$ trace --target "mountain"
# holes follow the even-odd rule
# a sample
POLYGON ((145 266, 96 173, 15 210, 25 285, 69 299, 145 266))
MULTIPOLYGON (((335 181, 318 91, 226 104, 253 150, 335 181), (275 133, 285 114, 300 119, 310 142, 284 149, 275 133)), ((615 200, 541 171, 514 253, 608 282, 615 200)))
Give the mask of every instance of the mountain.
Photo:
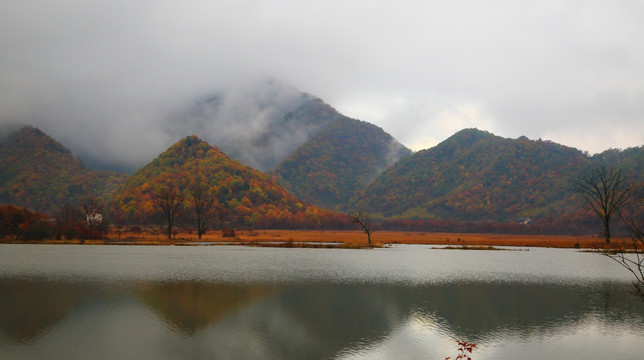
POLYGON ((403 159, 379 175, 352 203, 353 208, 373 212, 382 216, 415 219, 452 219, 470 221, 514 221, 524 218, 536 218, 578 210, 582 205, 574 189, 573 180, 593 164, 590 158, 578 150, 547 141, 533 141, 526 138, 508 139, 475 129, 467 129, 459 132, 433 148, 421 151, 403 159))
POLYGON ((0 165, 0 203, 11 204, 45 213, 52 215, 64 205, 77 203, 81 198, 90 195, 104 201, 125 179, 126 175, 109 172, 94 172, 85 167, 68 149, 38 129, 30 126, 26 126, 18 130, 10 133, 0 140, 0 157, 2 161, 0 165))
POLYGON ((175 188, 185 193, 197 185, 204 187, 216 198, 216 206, 220 209, 219 213, 226 215, 225 221, 226 225, 267 228, 276 227, 310 227, 315 228, 331 224, 335 221, 346 221, 342 215, 322 210, 301 201, 287 191, 269 176, 251 168, 228 156, 216 147, 210 145, 193 134, 177 142, 151 162, 138 170, 114 195, 110 205, 112 218, 117 222, 146 223, 153 219, 157 210, 153 203, 154 192, 163 187, 175 188))
POLYGON ((279 165, 271 174, 283 185, 301 199, 328 209, 342 210, 350 199, 359 191, 365 188, 379 173, 399 160, 411 154, 411 150, 405 147, 380 128, 367 122, 352 119, 339 115, 336 119, 318 132, 279 165))
POLYGON ((223 150, 232 157, 248 165, 261 171, 267 171, 276 167, 299 147, 304 144, 316 133, 341 116, 337 111, 320 99, 304 95, 308 97, 306 101, 294 110, 287 113, 283 116, 270 123, 264 128, 254 133, 249 133, 222 146, 223 150))
POLYGON ((630 208, 635 208, 633 217, 644 221, 644 146, 628 148, 623 150, 617 149, 610 149, 591 157, 594 166, 606 166, 616 168, 621 170, 624 177, 628 183, 632 193, 632 200, 630 208))
POLYGON ((300 91, 289 85, 276 80, 265 80, 229 88, 223 91, 215 92, 184 107, 162 121, 161 129, 170 138, 179 138, 191 134, 198 134, 203 140, 215 145, 228 155, 245 164, 261 171, 266 171, 274 168, 283 160, 324 126, 339 116, 335 110, 318 98, 300 91))

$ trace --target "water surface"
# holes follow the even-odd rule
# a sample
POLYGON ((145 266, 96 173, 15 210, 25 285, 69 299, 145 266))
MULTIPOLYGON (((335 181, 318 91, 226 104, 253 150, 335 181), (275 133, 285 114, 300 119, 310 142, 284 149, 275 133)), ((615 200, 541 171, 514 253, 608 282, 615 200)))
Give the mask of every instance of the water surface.
POLYGON ((424 246, 403 246, 371 250, 255 248, 224 246, 198 247, 124 246, 0 245, 0 359, 441 359, 457 356, 455 339, 478 343, 473 359, 586 359, 639 358, 644 334, 644 303, 629 293, 631 277, 617 265, 603 256, 569 250, 531 248, 527 251, 479 251, 437 250, 424 246))

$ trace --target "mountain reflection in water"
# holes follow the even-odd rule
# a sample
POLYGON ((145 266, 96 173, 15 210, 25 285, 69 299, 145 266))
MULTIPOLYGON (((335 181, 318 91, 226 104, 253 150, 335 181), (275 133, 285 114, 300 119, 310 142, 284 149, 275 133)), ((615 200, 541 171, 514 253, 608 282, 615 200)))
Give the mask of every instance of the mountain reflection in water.
MULTIPOLYGON (((0 299, 0 357, 4 359, 71 358, 111 359, 115 358, 256 359, 393 358, 397 357, 442 359, 455 354, 454 338, 479 343, 479 359, 486 358, 486 353, 553 336, 565 336, 568 331, 596 331, 620 336, 629 329, 636 329, 632 345, 625 337, 612 353, 636 351, 644 333, 644 308, 637 298, 627 294, 629 284, 597 283, 581 285, 479 282, 407 286, 399 284, 363 283, 222 284, 197 281, 108 283, 2 279, 0 299)), ((522 353, 526 347, 519 347, 516 351, 522 353)))
POLYGON ((434 250, 421 246, 398 246, 386 249, 362 250, 279 249, 232 247, 52 246, 41 245, 0 245, 0 359, 427 359, 456 358, 456 339, 477 343, 474 360, 587 358, 592 359, 639 358, 644 337, 644 304, 630 293, 629 275, 605 257, 568 250, 534 249, 527 251, 456 251, 434 250))

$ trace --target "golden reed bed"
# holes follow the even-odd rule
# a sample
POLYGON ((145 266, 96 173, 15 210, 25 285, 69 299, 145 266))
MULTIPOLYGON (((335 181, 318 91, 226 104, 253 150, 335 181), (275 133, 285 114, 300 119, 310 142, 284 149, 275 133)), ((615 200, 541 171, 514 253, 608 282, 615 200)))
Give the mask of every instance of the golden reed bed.
MULTIPOLYGON (((196 232, 179 231, 172 240, 166 239, 162 230, 148 230, 140 232, 111 231, 106 240, 84 240, 83 244, 119 244, 164 245, 237 244, 267 246, 302 247, 363 247, 367 246, 367 237, 362 231, 336 230, 268 230, 236 231, 235 237, 223 237, 220 231, 208 231, 199 242, 196 232)), ((526 247, 581 248, 589 249, 606 247, 603 243, 603 238, 592 236, 525 235, 470 234, 464 233, 449 233, 378 231, 372 234, 372 243, 376 246, 382 246, 388 244, 414 244, 462 246, 503 246, 526 247)), ((613 238, 610 248, 632 248, 632 244, 629 238, 613 238)), ((66 243, 79 244, 80 240, 47 240, 39 243, 66 243)))

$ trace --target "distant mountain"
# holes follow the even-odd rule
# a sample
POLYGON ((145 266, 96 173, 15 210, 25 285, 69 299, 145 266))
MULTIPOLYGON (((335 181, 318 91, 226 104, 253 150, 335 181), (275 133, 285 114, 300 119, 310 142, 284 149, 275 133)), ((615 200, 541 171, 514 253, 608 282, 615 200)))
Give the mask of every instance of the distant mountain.
POLYGON ((490 133, 473 129, 467 129, 459 132, 433 148, 421 151, 403 159, 379 175, 368 188, 353 200, 352 207, 376 213, 382 216, 415 219, 454 219, 468 221, 514 221, 524 218, 538 218, 550 215, 559 215, 580 209, 581 203, 574 189, 573 180, 585 170, 594 165, 591 159, 578 150, 547 141, 533 141, 523 137, 516 139, 501 138, 490 133))
POLYGON ((341 215, 319 209, 301 201, 287 191, 269 176, 251 168, 231 158, 215 147, 193 135, 181 140, 173 145, 151 162, 137 171, 114 195, 110 206, 112 219, 129 223, 145 223, 151 221, 157 211, 152 202, 155 191, 161 187, 176 188, 180 191, 186 192, 195 185, 203 186, 216 197, 218 207, 224 210, 226 226, 242 226, 266 228, 308 227, 316 228, 330 224, 337 220, 341 222, 346 220, 341 215))
POLYGON ((632 201, 629 207, 634 208, 635 218, 644 221, 644 146, 628 148, 623 150, 617 149, 610 149, 598 154, 592 156, 591 160, 594 166, 599 166, 601 165, 621 169, 624 177, 628 182, 632 191, 632 201))
POLYGON ((81 198, 89 195, 106 200, 117 187, 124 182, 126 175, 109 172, 94 172, 85 167, 68 149, 38 129, 30 126, 26 126, 18 130, 10 133, 0 140, 0 203, 11 204, 52 215, 65 204, 74 204, 81 198))
POLYGON ((598 154, 592 156, 591 160, 592 160, 594 164, 611 166, 623 169, 625 175, 632 180, 640 185, 644 186, 644 146, 634 147, 622 150, 618 149, 610 149, 598 154))
POLYGON ((274 168, 284 159, 324 126, 340 116, 335 110, 318 98, 302 92, 287 84, 274 80, 256 82, 214 93, 198 100, 173 114, 162 122, 162 130, 172 138, 177 138, 196 133, 201 138, 218 147, 228 155, 245 164, 261 171, 266 171, 274 168))
POLYGON ((307 100, 297 108, 272 122, 258 132, 246 134, 246 136, 237 139, 223 145, 222 149, 231 156, 252 167, 262 171, 273 169, 296 150, 300 146, 308 141, 315 134, 341 116, 337 111, 320 99, 308 96, 307 100))
POLYGON ((271 174, 288 189, 301 199, 328 209, 342 210, 356 193, 364 188, 382 171, 403 158, 413 153, 380 128, 369 123, 338 115, 336 119, 318 132, 279 165, 271 174))

